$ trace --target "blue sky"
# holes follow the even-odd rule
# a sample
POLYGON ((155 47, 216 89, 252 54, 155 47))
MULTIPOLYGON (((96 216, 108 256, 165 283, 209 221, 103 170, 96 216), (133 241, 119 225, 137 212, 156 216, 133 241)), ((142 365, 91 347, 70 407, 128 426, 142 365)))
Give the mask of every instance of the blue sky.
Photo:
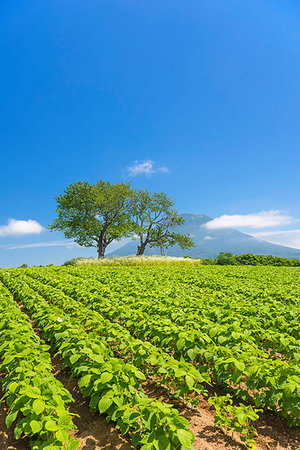
POLYGON ((138 0, 87 0, 17 1, 1 2, 0 27, 1 151, 0 266, 58 263, 75 256, 96 254, 95 249, 83 249, 66 242, 61 234, 48 232, 44 228, 54 219, 55 197, 69 184, 80 179, 94 182, 99 178, 113 182, 132 180, 134 186, 165 192, 175 199, 179 212, 203 213, 215 218, 226 215, 236 228, 276 242, 300 248, 299 162, 300 126, 300 3, 295 1, 173 0, 142 2, 138 0), (262 214, 272 222, 261 222, 262 214))

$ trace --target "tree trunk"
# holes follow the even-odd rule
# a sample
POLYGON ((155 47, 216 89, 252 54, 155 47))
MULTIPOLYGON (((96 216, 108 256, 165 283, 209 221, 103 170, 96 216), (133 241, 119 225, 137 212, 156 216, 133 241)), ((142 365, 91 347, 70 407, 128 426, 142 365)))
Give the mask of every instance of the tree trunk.
POLYGON ((165 256, 164 249, 161 238, 159 241, 160 245, 161 256, 165 256))
POLYGON ((104 257, 105 249, 106 249, 106 245, 103 243, 102 242, 98 242, 97 253, 98 251, 98 259, 104 257))
POLYGON ((147 244, 146 243, 142 243, 138 246, 137 255, 138 256, 143 255, 147 244))

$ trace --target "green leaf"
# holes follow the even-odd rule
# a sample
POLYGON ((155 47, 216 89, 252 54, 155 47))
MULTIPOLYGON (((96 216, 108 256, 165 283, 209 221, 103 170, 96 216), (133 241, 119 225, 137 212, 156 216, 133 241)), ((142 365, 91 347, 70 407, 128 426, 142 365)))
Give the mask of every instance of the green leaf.
POLYGON ((157 446, 159 450, 171 450, 171 443, 168 437, 164 434, 159 434, 157 437, 157 446))
POLYGON ((41 392, 39 388, 36 386, 27 386, 24 393, 29 397, 32 398, 39 398, 41 396, 41 392))
POLYGON ((246 413, 244 412, 240 412, 238 413, 237 414, 237 418, 239 423, 242 425, 247 421, 248 417, 246 413))
POLYGON ((212 339, 215 335, 216 335, 218 331, 217 328, 213 327, 215 328, 211 328, 209 331, 209 334, 212 339))
POLYGON ((64 443, 67 442, 70 437, 67 431, 65 430, 58 430, 56 433, 56 440, 57 438, 60 442, 64 443))
POLYGON ((98 406, 100 414, 101 413, 103 413, 108 410, 112 403, 113 403, 113 399, 112 398, 104 397, 99 401, 98 406))
POLYGON ((194 347, 194 348, 189 349, 187 353, 187 354, 191 360, 194 360, 196 356, 197 356, 199 352, 199 348, 198 347, 194 347))
POLYGON ((58 430, 58 426, 57 425, 55 421, 51 420, 52 419, 46 421, 45 426, 46 430, 51 431, 56 431, 58 430))
POLYGON ((94 355, 93 358, 93 360, 101 364, 104 360, 102 355, 94 355))
POLYGON ((43 412, 45 408, 45 404, 43 400, 39 399, 35 399, 37 400, 34 400, 32 407, 34 411, 37 415, 39 415, 43 412))
POLYGON ((90 408, 92 412, 95 412, 100 398, 101 397, 97 394, 93 394, 95 395, 92 395, 90 402, 90 408))
POLYGON ((35 434, 40 432, 42 428, 42 426, 41 422, 35 421, 37 420, 33 420, 30 422, 30 426, 33 433, 35 434))
POLYGON ((236 368, 243 372, 245 368, 245 364, 243 362, 236 360, 235 362, 235 366, 238 367, 236 368))
POLYGON ((191 390, 194 384, 194 380, 190 375, 186 375, 185 379, 188 387, 189 387, 190 391, 191 390))
POLYGON ((135 372, 136 377, 142 380, 145 380, 146 378, 145 376, 141 371, 137 370, 135 372))
POLYGON ((9 386, 8 390, 10 391, 8 392, 14 393, 16 389, 19 385, 17 382, 12 382, 9 386))
POLYGON ((23 432, 23 427, 21 423, 20 425, 20 421, 15 428, 14 431, 14 435, 16 439, 20 439, 21 436, 23 432))
POLYGON ((179 368, 180 369, 176 369, 175 372, 175 377, 180 377, 185 376, 187 371, 185 369, 179 368))
POLYGON ((225 342, 226 341, 226 337, 222 335, 219 335, 218 338, 218 342, 221 344, 225 342))
POLYGON ((157 445, 159 450, 171 450, 171 443, 169 439, 166 435, 161 434, 156 438, 158 438, 158 442, 157 445))
POLYGON ((81 355, 79 354, 75 354, 70 357, 70 363, 73 365, 74 364, 80 359, 81 355))
POLYGON ((82 444, 79 441, 73 440, 69 443, 68 444, 68 450, 77 450, 77 448, 82 444))
POLYGON ((5 423, 8 428, 9 428, 16 418, 18 414, 18 410, 13 412, 12 412, 8 414, 5 420, 5 423))
POLYGON ((60 428, 66 428, 71 427, 72 423, 70 415, 68 412, 65 412, 64 414, 59 417, 57 424, 60 428))
POLYGON ((184 338, 180 338, 180 340, 179 338, 176 344, 178 350, 180 350, 184 347, 185 343, 185 339, 184 338))
POLYGON ((84 387, 88 386, 92 378, 92 375, 88 374, 84 376, 79 380, 78 385, 80 387, 84 387))
POLYGON ((113 374, 108 372, 103 372, 100 377, 100 381, 105 384, 106 383, 108 383, 113 378, 113 374))
POLYGON ((193 441, 193 437, 194 437, 192 433, 186 430, 182 429, 178 429, 177 434, 179 440, 181 444, 185 447, 189 448, 191 445, 193 441))

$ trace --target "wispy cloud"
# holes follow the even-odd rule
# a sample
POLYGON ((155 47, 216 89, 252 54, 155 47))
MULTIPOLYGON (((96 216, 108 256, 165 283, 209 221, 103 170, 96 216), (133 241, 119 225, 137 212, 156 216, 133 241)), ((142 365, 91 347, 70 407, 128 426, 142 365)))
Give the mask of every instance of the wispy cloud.
POLYGON ((20 220, 10 219, 7 225, 4 225, 0 226, 0 236, 18 236, 32 234, 40 234, 44 229, 37 221, 29 219, 30 220, 20 220))
POLYGON ((68 248, 79 247, 79 245, 73 241, 54 241, 52 242, 41 242, 28 244, 20 245, 13 245, 1 246, 3 247, 7 250, 11 250, 28 248, 49 247, 58 246, 62 246, 68 248))
POLYGON ((294 248, 300 249, 300 229, 292 229, 294 230, 276 231, 269 231, 263 232, 251 233, 251 235, 257 238, 276 244, 283 245, 294 248))
POLYGON ((242 227, 246 227, 256 229, 279 226, 286 225, 291 223, 295 221, 291 216, 283 214, 278 210, 271 210, 269 211, 263 211, 258 213, 241 215, 223 215, 210 221, 205 224, 205 228, 213 230, 214 229, 229 228, 242 227))
POLYGON ((154 161, 150 160, 145 160, 143 161, 134 161, 133 165, 126 168, 126 171, 128 175, 133 177, 138 175, 142 175, 143 174, 149 176, 153 174, 159 173, 164 174, 169 173, 169 169, 167 167, 163 167, 156 164, 154 161))

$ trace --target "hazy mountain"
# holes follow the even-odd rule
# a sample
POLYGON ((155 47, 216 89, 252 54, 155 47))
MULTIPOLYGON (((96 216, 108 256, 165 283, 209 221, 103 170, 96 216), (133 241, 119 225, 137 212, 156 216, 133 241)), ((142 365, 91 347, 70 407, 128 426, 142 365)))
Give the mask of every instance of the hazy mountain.
MULTIPOLYGON (((206 215, 182 214, 182 216, 185 220, 184 224, 177 228, 177 231, 184 233, 190 233, 194 241, 196 246, 189 250, 182 250, 177 246, 169 248, 165 253, 169 256, 181 256, 188 255, 192 257, 209 258, 214 258, 221 252, 229 252, 235 254, 251 253, 256 254, 261 254, 300 259, 300 250, 270 243, 263 241, 231 228, 214 230, 208 230, 203 225, 212 219, 206 215)), ((108 254, 110 256, 123 256, 136 254, 136 250, 138 244, 137 240, 133 240, 117 250, 108 254)), ((160 254, 160 248, 146 248, 145 255, 160 254)))

